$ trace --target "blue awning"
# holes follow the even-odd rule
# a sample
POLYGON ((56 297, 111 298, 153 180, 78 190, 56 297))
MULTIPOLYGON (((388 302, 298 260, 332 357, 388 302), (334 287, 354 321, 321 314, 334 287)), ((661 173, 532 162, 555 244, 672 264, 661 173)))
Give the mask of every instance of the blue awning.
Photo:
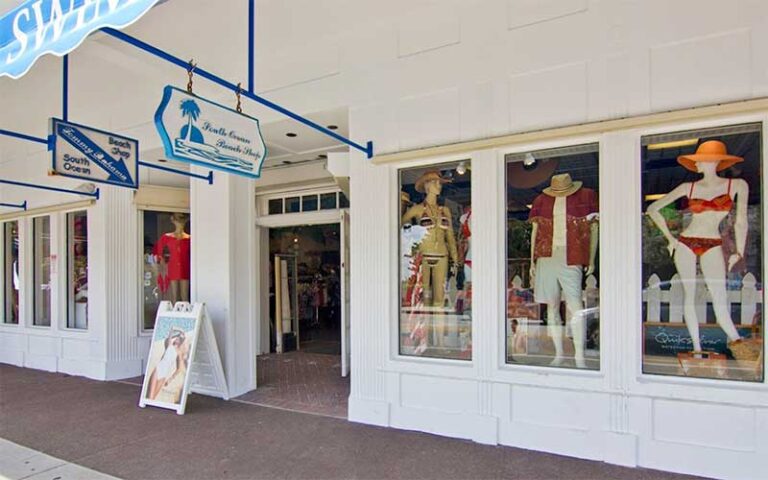
POLYGON ((91 33, 104 27, 122 28, 134 23, 160 0, 27 0, 0 18, 0 77, 5 76, 16 78, 23 76, 31 67, 37 59, 46 54, 62 56, 73 50, 91 33))

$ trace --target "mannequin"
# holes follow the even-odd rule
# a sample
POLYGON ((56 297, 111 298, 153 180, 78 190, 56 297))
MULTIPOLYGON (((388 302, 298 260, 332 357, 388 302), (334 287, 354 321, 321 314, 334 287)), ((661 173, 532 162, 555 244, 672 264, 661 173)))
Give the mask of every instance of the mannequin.
POLYGON ((158 275, 158 283, 161 291, 169 290, 168 300, 173 302, 182 301, 189 302, 190 274, 190 252, 191 236, 184 230, 189 216, 182 213, 173 213, 170 220, 174 225, 174 231, 162 235, 155 246, 154 254, 159 260, 161 267, 166 266, 166 275, 158 275), (167 262, 163 252, 167 247, 169 254, 167 262))
MULTIPOLYGON (((457 247, 450 210, 446 207, 438 205, 438 198, 442 191, 442 185, 450 181, 441 177, 437 171, 427 171, 415 182, 415 188, 418 192, 426 194, 423 203, 414 205, 406 211, 402 218, 402 224, 408 226, 415 220, 422 226, 426 228, 426 233, 419 243, 418 251, 420 256, 420 270, 423 305, 433 307, 445 307, 445 287, 450 266, 455 265, 458 259, 457 247)), ((445 326, 443 322, 435 322, 438 345, 442 346, 445 326)))
POLYGON ((727 179, 716 175, 736 163, 743 162, 743 158, 727 154, 725 143, 718 141, 708 141, 699 145, 695 154, 679 156, 677 161, 687 169, 704 175, 702 179, 681 184, 647 208, 647 213, 668 242, 667 248, 679 275, 684 295, 684 320, 692 340, 694 352, 702 352, 695 301, 697 282, 697 263, 700 268, 707 288, 710 294, 716 321, 728 337, 729 345, 742 340, 733 322, 727 300, 726 278, 729 271, 744 257, 748 227, 747 213, 749 186, 743 179, 727 179), (671 233, 661 210, 681 198, 692 218, 676 239, 671 233), (735 209, 734 228, 736 251, 725 259, 720 224, 735 209))
POLYGON ((586 338, 586 325, 583 317, 582 284, 583 274, 589 275, 594 272, 598 237, 598 205, 596 193, 592 189, 582 188, 582 182, 572 180, 570 174, 553 175, 550 186, 534 200, 529 217, 532 226, 531 249, 531 282, 534 286, 535 302, 547 304, 547 327, 555 348, 555 356, 551 363, 552 367, 563 365, 563 330, 560 312, 561 299, 565 299, 567 318, 573 334, 576 368, 586 368, 584 353, 586 338))

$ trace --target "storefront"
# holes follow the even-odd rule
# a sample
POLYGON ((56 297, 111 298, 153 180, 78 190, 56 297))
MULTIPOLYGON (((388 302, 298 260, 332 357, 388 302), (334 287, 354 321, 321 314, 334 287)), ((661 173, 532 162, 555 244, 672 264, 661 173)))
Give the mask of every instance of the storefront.
MULTIPOLYGON (((349 307, 348 323, 338 324, 343 373, 350 372, 349 420, 616 463, 723 478, 759 478, 768 457, 768 394, 764 340, 765 202, 763 190, 768 114, 764 29, 765 6, 743 1, 729 12, 701 9, 687 29, 651 18, 686 18, 692 12, 679 5, 612 6, 602 2, 542 2, 470 2, 453 10, 426 4, 407 19, 379 4, 381 23, 355 30, 352 11, 332 34, 270 31, 263 50, 276 52, 261 73, 265 91, 329 126, 328 113, 343 110, 344 137, 374 142, 375 156, 333 145, 292 147, 311 135, 264 120, 266 142, 277 159, 259 180, 217 173, 214 181, 150 179, 136 191, 103 186, 100 199, 74 202, 54 193, 32 198, 6 186, 1 191, 3 203, 31 202, 28 211, 2 211, 0 362, 108 380, 141 375, 148 354, 153 312, 161 299, 207 302, 232 397, 257 389, 257 356, 277 347, 274 260, 296 259, 296 292, 341 282, 337 301, 307 296, 305 308, 291 304, 288 334, 319 324, 320 308, 349 307), (303 224, 318 227, 306 236, 316 252, 303 261, 319 268, 300 288, 297 241, 303 224), (189 260, 171 267, 174 248, 188 249, 189 260), (307 62, 278 66, 278 54, 307 62), (300 156, 314 162, 290 164, 300 156)), ((80 109, 92 124, 102 121, 141 140, 144 158, 162 157, 160 142, 148 117, 164 84, 187 77, 152 71, 146 88, 129 71, 125 87, 139 106, 119 101, 128 119, 101 112, 98 102, 82 96, 80 109)), ((28 161, 48 162, 42 145, 26 150, 3 140, 3 176, 44 181, 44 170, 31 170, 28 161)), ((137 37, 174 43, 151 27, 174 19, 174 2, 169 2, 132 27, 137 37)), ((290 25, 295 13, 273 6, 263 11, 271 25, 290 25)), ((27 87, 6 84, 13 102, 51 77, 41 74, 27 87)), ((204 48, 208 62, 226 72, 232 62, 204 48)), ((20 126, 50 115, 33 108, 20 126)), ((242 24, 220 27, 246 39, 242 24)), ((187 172, 205 177, 209 170, 193 165, 187 172)), ((56 184, 76 188, 79 183, 55 177, 56 184)), ((59 65, 41 60, 44 73, 59 65)), ((325 14, 314 5, 306 13, 325 14)))

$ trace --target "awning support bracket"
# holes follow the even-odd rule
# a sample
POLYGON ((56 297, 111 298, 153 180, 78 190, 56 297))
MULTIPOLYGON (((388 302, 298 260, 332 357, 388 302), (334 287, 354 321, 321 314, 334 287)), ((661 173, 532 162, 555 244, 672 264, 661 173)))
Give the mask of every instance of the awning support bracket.
POLYGON ((25 200, 24 202, 20 204, 4 203, 0 202, 0 207, 15 208, 21 209, 25 211, 27 210, 27 201, 25 200))
POLYGON ((23 187, 52 191, 56 192, 63 193, 87 196, 94 198, 98 200, 100 196, 100 189, 96 188, 95 192, 91 193, 85 192, 81 192, 74 190, 70 190, 61 188, 42 185, 28 183, 11 180, 4 179, 0 179, 0 184, 5 184, 23 187))
MULTIPOLYGON (((266 107, 278 112, 326 135, 365 153, 368 159, 373 158, 373 142, 369 141, 363 146, 279 105, 268 100, 254 93, 250 91, 243 91, 242 95, 266 107)), ((102 28, 103 32, 111 36, 186 70, 189 62, 181 59, 134 37, 112 28, 102 28)), ((196 74, 233 92, 237 92, 237 85, 230 82, 198 66, 195 70, 196 74)))

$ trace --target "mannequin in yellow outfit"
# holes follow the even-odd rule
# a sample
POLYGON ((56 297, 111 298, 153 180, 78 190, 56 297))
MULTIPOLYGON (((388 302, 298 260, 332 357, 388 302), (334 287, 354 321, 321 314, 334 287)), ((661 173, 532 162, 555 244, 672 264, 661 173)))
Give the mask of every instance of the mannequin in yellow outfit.
MULTIPOLYGON (((446 207, 438 205, 437 201, 442 189, 442 184, 450 181, 441 177, 437 171, 430 171, 423 174, 414 184, 417 191, 425 194, 424 202, 410 207, 402 217, 402 225, 409 225, 415 220, 420 225, 426 228, 427 232, 421 241, 419 247, 419 252, 422 258, 420 271, 422 279, 423 300, 424 306, 445 307, 445 285, 450 264, 455 265, 458 259, 457 247, 450 210, 446 207)), ((441 342, 444 326, 441 322, 438 327, 438 342, 441 342)))

